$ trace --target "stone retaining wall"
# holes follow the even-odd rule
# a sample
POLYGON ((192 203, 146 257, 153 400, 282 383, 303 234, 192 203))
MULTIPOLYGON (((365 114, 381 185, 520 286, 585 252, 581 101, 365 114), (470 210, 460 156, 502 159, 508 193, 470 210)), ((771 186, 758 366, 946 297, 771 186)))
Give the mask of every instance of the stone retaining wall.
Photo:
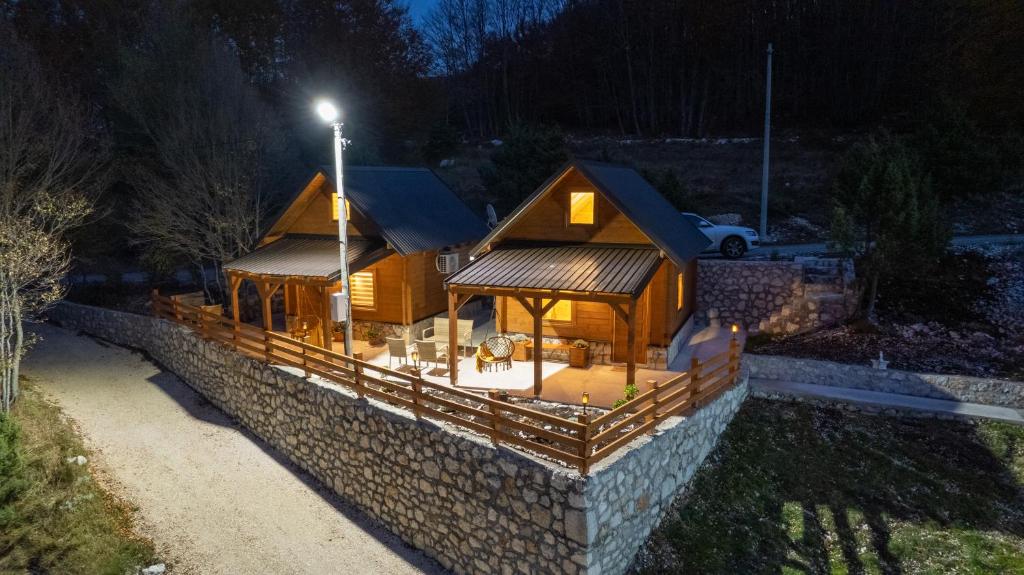
POLYGON ((225 346, 199 338, 188 328, 155 318, 63 302, 49 314, 55 322, 127 346, 141 348, 240 423, 373 518, 456 573, 622 573, 678 492, 684 488, 746 396, 747 379, 689 417, 671 417, 660 425, 655 435, 641 438, 595 466, 587 476, 513 449, 493 447, 488 440, 433 421, 417 421, 412 414, 375 400, 360 399, 347 389, 240 355, 225 346))
POLYGON ((752 332, 781 333, 791 334, 804 332, 841 323, 855 309, 856 293, 849 287, 853 280, 851 264, 842 260, 799 257, 798 261, 739 261, 698 259, 697 300, 696 318, 703 324, 719 322, 723 325, 737 324, 752 332))
POLYGON ((925 374, 896 370, 879 370, 868 367, 824 361, 776 356, 744 354, 744 362, 752 378, 786 381, 900 394, 921 397, 951 400, 1022 409, 1024 405, 1024 382, 941 374, 925 374))

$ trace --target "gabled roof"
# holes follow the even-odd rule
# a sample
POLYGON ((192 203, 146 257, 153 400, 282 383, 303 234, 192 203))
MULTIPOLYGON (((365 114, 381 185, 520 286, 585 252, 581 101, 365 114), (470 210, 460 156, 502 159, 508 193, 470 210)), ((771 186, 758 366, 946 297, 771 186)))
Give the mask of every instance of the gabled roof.
MULTIPOLYGON (((262 275, 316 277, 331 280, 340 278, 339 240, 335 237, 291 235, 268 244, 225 264, 224 269, 262 275)), ((348 260, 350 273, 355 273, 394 252, 387 249, 383 241, 356 237, 349 237, 348 242, 348 260)))
POLYGON ((629 167, 584 160, 574 160, 569 162, 544 183, 480 242, 473 251, 473 255, 478 255, 490 244, 500 239, 513 223, 520 219, 570 170, 575 169, 591 182, 612 205, 635 225, 681 269, 712 242, 689 221, 638 173, 629 167))
MULTIPOLYGON (((351 204, 378 227, 383 238, 401 255, 442 248, 476 240, 486 235, 488 230, 483 221, 475 214, 429 169, 406 167, 353 167, 345 167, 344 191, 351 204)), ((334 184, 334 168, 322 167, 318 171, 334 184)))

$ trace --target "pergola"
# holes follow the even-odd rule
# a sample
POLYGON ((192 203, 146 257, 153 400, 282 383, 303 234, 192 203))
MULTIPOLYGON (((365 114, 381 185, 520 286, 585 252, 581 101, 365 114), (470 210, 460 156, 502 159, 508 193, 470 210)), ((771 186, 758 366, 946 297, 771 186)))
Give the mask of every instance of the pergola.
MULTIPOLYGON (((664 258, 659 250, 647 246, 600 245, 587 244, 583 245, 500 247, 482 256, 448 279, 449 349, 457 349, 457 312, 472 296, 504 296, 517 300, 532 317, 533 332, 534 396, 542 393, 543 317, 560 300, 584 301, 606 304, 627 325, 626 384, 635 384, 638 301, 664 258)), ((458 354, 450 354, 450 376, 453 386, 458 380, 458 354)))

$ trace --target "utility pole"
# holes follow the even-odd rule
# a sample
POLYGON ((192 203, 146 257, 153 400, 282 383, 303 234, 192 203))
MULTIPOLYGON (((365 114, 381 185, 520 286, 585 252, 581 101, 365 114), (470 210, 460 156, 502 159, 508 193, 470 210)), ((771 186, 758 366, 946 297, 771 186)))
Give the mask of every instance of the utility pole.
POLYGON ((768 241, 767 226, 767 213, 769 182, 769 161, 771 114, 772 57, 773 53, 773 45, 769 42, 767 50, 765 116, 764 127, 761 202, 759 238, 762 244, 768 241))

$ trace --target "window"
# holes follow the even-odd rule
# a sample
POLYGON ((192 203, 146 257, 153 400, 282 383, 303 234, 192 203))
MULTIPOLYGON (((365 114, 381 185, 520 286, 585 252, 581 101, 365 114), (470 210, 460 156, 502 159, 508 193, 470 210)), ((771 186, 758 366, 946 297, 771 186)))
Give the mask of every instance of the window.
MULTIPOLYGON (((332 220, 337 221, 339 217, 337 197, 337 193, 331 193, 331 202, 332 220)), ((350 203, 347 198, 345 201, 346 221, 351 221, 351 208, 350 203)))
POLYGON ((351 305, 354 308, 375 309, 375 275, 373 271, 361 271, 350 275, 351 305))
POLYGON ((677 273, 676 284, 676 307, 677 311, 683 309, 684 299, 684 292, 683 273, 677 273))
POLYGON ((569 223, 580 225, 591 225, 595 223, 595 196, 594 192, 586 191, 570 192, 570 208, 569 223))
MULTIPOLYGON (((572 300, 558 300, 543 316, 544 320, 552 322, 572 322, 572 300)), ((547 306, 551 299, 542 299, 542 307, 547 306)))

